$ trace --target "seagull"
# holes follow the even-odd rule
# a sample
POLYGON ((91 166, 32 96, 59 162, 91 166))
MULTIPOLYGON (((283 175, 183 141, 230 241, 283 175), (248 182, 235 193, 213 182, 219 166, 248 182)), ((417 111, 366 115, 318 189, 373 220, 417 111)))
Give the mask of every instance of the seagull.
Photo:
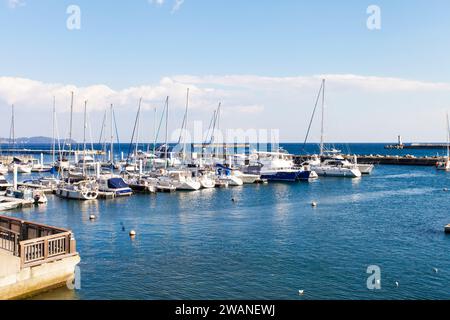
POLYGON ((304 295, 304 290, 299 290, 298 292, 300 296, 304 295))
POLYGON ((395 282, 397 289, 399 286, 399 282, 397 281, 395 282))

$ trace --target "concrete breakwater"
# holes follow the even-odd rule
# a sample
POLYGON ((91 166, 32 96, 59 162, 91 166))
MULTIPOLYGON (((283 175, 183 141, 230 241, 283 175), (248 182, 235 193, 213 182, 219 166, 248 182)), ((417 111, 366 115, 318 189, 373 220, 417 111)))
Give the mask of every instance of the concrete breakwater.
MULTIPOLYGON (((445 160, 443 157, 416 157, 411 155, 403 156, 381 155, 357 155, 357 159, 358 163, 365 164, 372 164, 395 165, 423 166, 435 166, 437 162, 445 160)), ((296 155, 294 158, 295 163, 299 164, 312 158, 310 155, 296 155)), ((344 159, 345 158, 351 161, 354 159, 354 155, 344 155, 344 159)))

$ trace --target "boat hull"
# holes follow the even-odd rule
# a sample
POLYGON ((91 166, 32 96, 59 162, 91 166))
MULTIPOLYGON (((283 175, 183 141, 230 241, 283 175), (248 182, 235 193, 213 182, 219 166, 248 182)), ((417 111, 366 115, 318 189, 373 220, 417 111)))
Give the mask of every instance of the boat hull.
POLYGON ((303 181, 307 181, 311 178, 312 172, 313 171, 276 171, 272 172, 262 172, 261 177, 262 180, 275 181, 283 181, 290 182, 303 181))
POLYGON ((56 191, 56 195, 60 197, 69 199, 78 200, 93 200, 97 199, 98 195, 99 194, 95 191, 80 191, 74 190, 62 189, 58 188, 56 191))

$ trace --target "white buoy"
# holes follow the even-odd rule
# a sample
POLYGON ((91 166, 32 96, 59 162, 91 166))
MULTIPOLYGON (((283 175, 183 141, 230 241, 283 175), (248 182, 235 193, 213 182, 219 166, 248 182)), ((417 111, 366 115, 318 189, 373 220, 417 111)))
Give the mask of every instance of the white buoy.
POLYGON ((446 192, 448 191, 448 188, 444 188, 443 191, 446 192))
POLYGON ((304 290, 299 290, 298 292, 300 296, 304 295, 304 290))
POLYGON ((131 230, 129 234, 131 236, 129 237, 134 237, 136 234, 135 230, 131 230))
POLYGON ((317 205, 317 202, 313 201, 311 204, 312 207, 317 207, 318 203, 317 205))
POLYGON ((438 273, 439 269, 438 271, 438 268, 433 268, 434 272, 437 273, 438 273))
POLYGON ((90 215, 89 219, 91 220, 95 220, 96 218, 96 216, 94 215, 90 215))
POLYGON ((395 282, 397 289, 399 286, 399 282, 397 281, 395 282))

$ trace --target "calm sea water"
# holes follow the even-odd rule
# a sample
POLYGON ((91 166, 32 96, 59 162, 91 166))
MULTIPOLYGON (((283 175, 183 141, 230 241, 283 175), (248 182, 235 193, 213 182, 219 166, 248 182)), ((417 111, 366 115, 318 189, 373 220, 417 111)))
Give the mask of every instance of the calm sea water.
MULTIPOLYGON (((323 178, 311 183, 277 183, 169 194, 137 195, 129 198, 88 202, 68 201, 50 196, 48 205, 9 212, 9 215, 47 224, 69 228, 74 231, 81 259, 81 289, 76 291, 60 289, 35 297, 41 299, 397 299, 450 299, 450 256, 448 252, 450 237, 444 234, 443 226, 450 222, 450 194, 442 189, 450 187, 450 174, 437 171, 431 167, 377 166, 373 174, 359 179, 323 178), (368 265, 378 265, 381 269, 381 290, 369 291, 366 286, 368 265), (132 241, 127 233, 133 228, 138 235, 132 241), (318 201, 318 208, 311 208, 311 201, 318 201), (97 220, 89 221, 90 214, 97 214, 97 220), (300 289, 305 290, 305 296, 297 295, 300 289)), ((351 152, 386 153, 380 145, 351 145, 351 152)))

